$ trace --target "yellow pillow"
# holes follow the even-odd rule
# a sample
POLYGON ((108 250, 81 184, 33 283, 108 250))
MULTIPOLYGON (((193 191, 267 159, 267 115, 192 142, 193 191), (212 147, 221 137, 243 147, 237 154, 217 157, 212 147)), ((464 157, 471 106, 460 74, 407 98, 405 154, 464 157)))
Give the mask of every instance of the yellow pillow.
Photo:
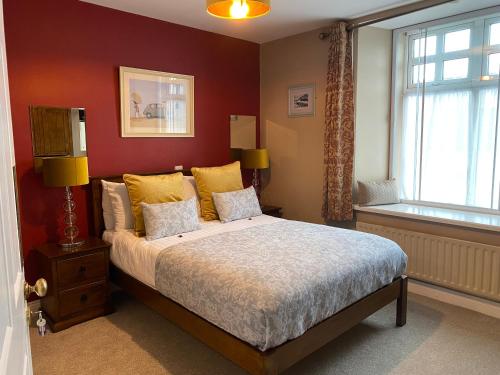
POLYGON ((183 199, 183 173, 177 173, 165 175, 145 176, 126 174, 122 175, 127 188, 135 221, 135 232, 137 236, 145 236, 145 226, 142 212, 141 201, 149 204, 171 202, 179 201, 183 199))
POLYGON ((231 164, 219 167, 201 168, 191 168, 191 171, 195 179, 197 188, 201 202, 201 212, 203 219, 208 221, 218 219, 218 215, 213 202, 212 195, 213 192, 220 193, 244 189, 243 188, 240 166, 240 162, 237 161, 231 164))

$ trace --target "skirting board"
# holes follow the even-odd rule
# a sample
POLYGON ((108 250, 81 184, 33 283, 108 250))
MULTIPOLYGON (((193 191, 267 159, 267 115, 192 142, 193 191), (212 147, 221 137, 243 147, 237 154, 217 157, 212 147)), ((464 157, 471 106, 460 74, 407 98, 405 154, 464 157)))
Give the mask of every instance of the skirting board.
POLYGON ((495 302, 462 293, 445 288, 419 281, 410 279, 408 285, 408 292, 426 297, 474 311, 499 319, 500 319, 500 303, 495 302))

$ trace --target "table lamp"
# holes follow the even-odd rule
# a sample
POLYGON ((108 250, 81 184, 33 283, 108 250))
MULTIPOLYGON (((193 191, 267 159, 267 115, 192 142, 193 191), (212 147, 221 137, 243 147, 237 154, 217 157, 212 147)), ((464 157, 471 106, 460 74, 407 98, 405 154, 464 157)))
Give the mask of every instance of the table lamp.
POLYGON ((69 250, 72 248, 82 245, 85 241, 78 238, 79 231, 76 222, 77 217, 75 211, 75 203, 72 198, 71 186, 75 186, 84 185, 89 183, 87 157, 55 157, 53 158, 47 158, 43 160, 43 176, 45 185, 53 187, 65 187, 64 220, 66 226, 64 230, 65 239, 59 243, 62 247, 69 250))
POLYGON ((265 169, 269 168, 269 158, 267 149, 261 148, 263 149, 246 149, 242 150, 241 159, 242 168, 247 169, 253 169, 253 177, 252 184, 254 187, 258 197, 260 200, 260 182, 259 177, 258 170, 265 169))

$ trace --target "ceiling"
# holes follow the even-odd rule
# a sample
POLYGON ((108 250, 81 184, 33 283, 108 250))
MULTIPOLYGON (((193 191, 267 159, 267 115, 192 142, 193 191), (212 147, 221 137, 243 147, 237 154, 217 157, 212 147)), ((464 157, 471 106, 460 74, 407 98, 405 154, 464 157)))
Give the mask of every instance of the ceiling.
MULTIPOLYGON (((270 14, 261 18, 250 20, 226 20, 213 17, 207 14, 205 9, 206 1, 202 0, 81 0, 86 2, 183 25, 234 37, 259 43, 263 43, 326 26, 336 19, 347 19, 372 13, 372 12, 414 2, 415 0, 277 0, 271 0, 272 9, 270 14)), ((379 23, 380 27, 391 28, 396 28, 481 8, 497 5, 499 0, 457 0, 457 1, 396 19, 379 23)))
POLYGON ((458 0, 447 4, 445 4, 396 18, 379 23, 373 26, 391 29, 393 29, 416 24, 432 20, 434 20, 458 14, 500 5, 500 0, 458 0))

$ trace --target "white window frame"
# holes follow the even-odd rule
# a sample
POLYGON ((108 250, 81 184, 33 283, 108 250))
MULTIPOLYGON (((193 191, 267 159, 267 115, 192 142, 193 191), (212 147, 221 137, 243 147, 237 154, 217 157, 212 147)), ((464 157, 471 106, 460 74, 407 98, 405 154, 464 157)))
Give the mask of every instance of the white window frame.
MULTIPOLYGON (((407 45, 408 52, 407 77, 407 88, 410 90, 416 88, 421 85, 413 83, 413 67, 422 64, 435 63, 435 77, 433 81, 425 83, 427 87, 446 85, 461 83, 468 83, 472 80, 473 74, 474 57, 473 48, 474 34, 480 32, 482 35, 482 30, 478 30, 478 26, 473 22, 469 22, 451 26, 439 27, 431 30, 423 36, 417 29, 413 33, 409 33, 407 45), (470 29, 469 49, 449 52, 444 52, 445 42, 445 36, 447 33, 464 30, 470 29), (469 64, 467 77, 463 78, 446 80, 443 79, 444 61, 453 60, 463 58, 469 58, 469 64), (432 36, 436 36, 436 51, 435 55, 425 55, 422 57, 414 57, 414 41, 421 38, 428 38, 432 36)), ((425 76, 425 67, 424 69, 424 78, 425 76)))
MULTIPOLYGON (((469 62, 468 78, 438 81, 438 63, 436 67, 434 83, 426 83, 425 90, 453 89, 463 87, 469 88, 491 86, 498 86, 500 77, 491 75, 489 80, 483 80, 482 77, 488 76, 488 54, 500 52, 500 44, 489 46, 490 25, 500 22, 500 6, 493 7, 466 13, 442 19, 427 22, 420 24, 393 30, 393 53, 391 107, 390 158, 390 178, 398 178, 399 164, 400 141, 401 127, 397 124, 398 118, 397 111, 402 110, 398 107, 400 100, 399 96, 422 90, 422 85, 414 85, 412 81, 414 71, 409 69, 412 61, 420 58, 413 58, 413 40, 410 44, 410 37, 417 38, 434 35, 441 30, 442 38, 438 38, 436 45, 436 55, 428 56, 433 58, 431 62, 435 62, 440 50, 444 56, 472 50, 478 45, 478 40, 481 40, 482 48, 482 53, 472 53, 469 62), (467 24, 472 24, 470 46, 469 50, 444 53, 444 33, 464 29, 467 24), (403 87, 401 92, 398 88, 398 84, 396 80, 399 68, 398 63, 399 53, 396 46, 400 45, 401 34, 406 34, 406 45, 404 51, 403 87), (418 32, 423 29, 430 30, 425 36, 418 32), (492 14, 496 15, 487 17, 492 14)), ((465 211, 499 214, 500 210, 500 199, 498 209, 469 206, 437 202, 431 202, 420 200, 402 200, 403 203, 422 205, 442 208, 459 209, 465 211)), ((420 59, 426 59, 425 53, 420 59)), ((439 66, 439 74, 443 74, 439 66)))
MULTIPOLYGON (((485 42, 483 50, 483 58, 482 71, 482 75, 485 76, 489 75, 489 60, 488 55, 496 53, 500 53, 500 44, 492 45, 489 44, 490 38, 490 25, 500 22, 500 17, 492 17, 485 20, 484 27, 484 40, 485 42)), ((498 77, 498 73, 493 75, 498 77)))

